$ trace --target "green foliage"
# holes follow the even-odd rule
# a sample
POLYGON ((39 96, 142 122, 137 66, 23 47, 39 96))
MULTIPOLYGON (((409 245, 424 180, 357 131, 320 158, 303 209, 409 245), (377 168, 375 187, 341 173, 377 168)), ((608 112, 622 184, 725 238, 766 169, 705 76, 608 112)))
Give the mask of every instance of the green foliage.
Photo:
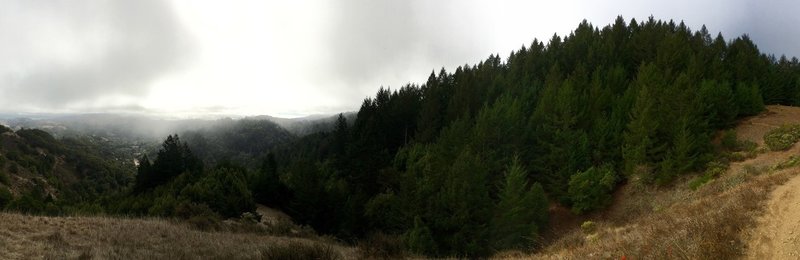
POLYGON ((718 162, 710 162, 707 166, 705 172, 700 176, 696 177, 689 182, 689 186, 693 191, 705 184, 712 180, 723 173, 728 169, 728 165, 718 162))
POLYGON ((764 110, 764 102, 759 90, 758 86, 754 84, 748 84, 741 82, 736 85, 735 94, 736 102, 739 106, 738 109, 739 115, 744 116, 750 116, 758 114, 764 110))
POLYGON ((796 142, 800 140, 800 125, 785 125, 770 131, 764 135, 764 139, 765 143, 770 150, 775 151, 779 151, 786 150, 792 147, 796 142))
POLYGON ((780 170, 795 167, 799 165, 800 165, 800 156, 791 156, 790 158, 771 167, 771 170, 780 170))
POLYGON ((597 226, 595 222, 591 221, 584 221, 581 225, 581 230, 582 230, 584 234, 594 234, 597 230, 597 226))
POLYGON ((12 193, 6 187, 2 186, 0 186, 0 210, 4 209, 14 198, 12 193))
POLYGON ((202 171, 202 163, 199 158, 194 156, 186 144, 181 142, 179 137, 171 135, 167 137, 158 153, 157 157, 152 166, 147 157, 143 157, 135 180, 134 191, 139 192, 143 192, 168 182, 179 175, 185 172, 198 173, 202 171))
POLYGON ((426 254, 434 253, 438 251, 436 242, 434 240, 432 233, 428 227, 423 223, 418 216, 414 221, 414 226, 407 232, 406 237, 407 242, 406 243, 410 251, 418 253, 428 253, 426 254))
MULTIPOLYGON (((3 170, 1 171, 0 172, 0 183, 8 185, 11 184, 8 182, 10 182, 9 178, 6 172, 3 169, 1 164, 0 166, 0 170, 3 170)), ((1 158, 0 160, 2 160, 1 158)))
POLYGON ((721 136, 720 143, 723 148, 730 151, 735 151, 739 150, 739 142, 736 131, 733 129, 729 129, 731 130, 727 130, 723 131, 721 136))
POLYGON ((543 228, 547 221, 547 209, 548 203, 541 185, 537 183, 529 186, 526 170, 520 164, 516 158, 511 164, 506 174, 505 181, 499 191, 499 200, 494 211, 494 216, 489 224, 492 235, 490 240, 492 244, 492 248, 496 250, 513 249, 529 249, 531 244, 538 236, 539 231, 543 228))
POLYGON ((699 91, 700 100, 703 100, 706 105, 705 110, 705 116, 711 126, 715 128, 721 128, 731 125, 738 114, 739 105, 738 107, 735 97, 729 83, 723 82, 722 84, 712 80, 704 80, 701 84, 699 91))
POLYGON ((572 204, 572 211, 577 214, 581 214, 593 210, 605 207, 611 202, 611 194, 617 181, 617 175, 612 167, 608 165, 597 167, 592 167, 587 170, 574 175, 571 177, 569 185, 569 193, 572 204))
POLYGON ((211 171, 204 177, 197 182, 184 188, 181 192, 181 196, 195 203, 203 203, 209 206, 210 208, 224 217, 236 217, 240 216, 242 212, 255 211, 255 205, 252 196, 245 183, 243 173, 229 168, 218 168, 211 171))

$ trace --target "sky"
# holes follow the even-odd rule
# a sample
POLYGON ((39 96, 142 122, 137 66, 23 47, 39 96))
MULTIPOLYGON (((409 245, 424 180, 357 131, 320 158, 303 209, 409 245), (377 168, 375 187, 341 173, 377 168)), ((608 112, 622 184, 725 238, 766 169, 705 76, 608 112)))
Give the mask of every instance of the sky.
POLYGON ((601 1, 546 1, 408 0, 276 1, 242 0, 215 1, 205 0, 92 0, 78 1, 56 0, 8 0, 0 2, 0 113, 134 113, 191 117, 207 115, 265 115, 295 117, 357 110, 364 98, 371 96, 381 87, 398 88, 408 83, 423 83, 429 74, 442 68, 453 71, 457 66, 476 63, 495 53, 505 59, 511 51, 530 44, 535 38, 548 40, 553 34, 566 35, 585 19, 599 28, 612 23, 617 15, 641 21, 652 15, 657 19, 683 21, 695 31, 705 24, 713 36, 721 31, 727 40, 747 33, 763 52, 800 57, 800 2, 787 0, 681 0, 659 1, 623 0, 601 1))

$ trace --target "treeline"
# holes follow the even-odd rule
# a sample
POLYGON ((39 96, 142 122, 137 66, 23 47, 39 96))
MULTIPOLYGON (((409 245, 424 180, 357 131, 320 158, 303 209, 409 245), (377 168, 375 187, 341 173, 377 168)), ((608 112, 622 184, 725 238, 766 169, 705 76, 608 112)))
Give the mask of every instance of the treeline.
POLYGON ((170 135, 164 142, 152 163, 146 155, 141 159, 135 179, 131 188, 119 193, 104 198, 102 202, 108 213, 126 215, 176 217, 187 219, 201 227, 209 227, 220 219, 240 217, 243 212, 255 212, 255 205, 251 191, 247 185, 249 177, 245 169, 228 162, 223 162, 210 169, 206 169, 205 165, 201 159, 192 153, 187 144, 182 142, 179 137, 170 135))
POLYGON ((713 158, 711 140, 714 131, 731 126, 737 118, 756 114, 764 109, 764 104, 800 104, 799 60, 762 54, 746 35, 728 41, 720 34, 713 38, 705 27, 695 32, 682 23, 652 19, 627 22, 620 17, 612 24, 599 29, 584 21, 567 37, 554 36, 546 43, 538 40, 511 53, 504 63, 496 54, 475 65, 464 65, 451 72, 432 73, 423 85, 407 85, 397 90, 381 89, 374 98, 365 99, 352 125, 341 118, 335 131, 307 136, 290 148, 277 151, 278 169, 266 183, 286 190, 256 200, 280 207, 299 222, 344 239, 357 239, 376 232, 399 236, 410 250, 437 256, 459 255, 480 256, 504 249, 532 249, 547 221, 547 203, 559 202, 581 213, 606 206, 615 187, 635 175, 652 184, 666 183, 681 174, 702 169, 713 158))

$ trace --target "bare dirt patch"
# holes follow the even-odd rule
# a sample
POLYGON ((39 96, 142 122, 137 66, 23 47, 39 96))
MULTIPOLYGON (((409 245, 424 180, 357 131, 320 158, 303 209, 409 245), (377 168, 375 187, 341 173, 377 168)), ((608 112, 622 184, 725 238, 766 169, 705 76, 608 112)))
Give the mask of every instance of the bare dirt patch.
POLYGON ((757 227, 749 232, 749 249, 746 257, 749 259, 796 259, 800 258, 800 177, 794 177, 790 181, 771 192, 767 205, 765 214, 759 218, 757 227))
POLYGON ((800 107, 795 107, 775 105, 766 106, 767 111, 755 116, 744 119, 737 125, 736 130, 739 139, 751 141, 763 146, 764 142, 763 137, 767 132, 783 125, 792 124, 800 124, 800 107))

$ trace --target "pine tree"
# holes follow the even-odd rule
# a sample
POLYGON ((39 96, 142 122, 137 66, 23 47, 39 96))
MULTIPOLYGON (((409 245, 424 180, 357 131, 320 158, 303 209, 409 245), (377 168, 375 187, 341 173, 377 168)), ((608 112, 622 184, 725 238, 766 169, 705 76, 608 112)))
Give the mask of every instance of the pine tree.
POLYGON ((547 221, 547 202, 542 187, 537 183, 528 186, 528 177, 526 171, 516 157, 510 164, 499 192, 499 201, 495 209, 494 216, 490 223, 492 235, 490 239, 494 250, 515 249, 526 249, 538 237, 538 233, 547 221))

